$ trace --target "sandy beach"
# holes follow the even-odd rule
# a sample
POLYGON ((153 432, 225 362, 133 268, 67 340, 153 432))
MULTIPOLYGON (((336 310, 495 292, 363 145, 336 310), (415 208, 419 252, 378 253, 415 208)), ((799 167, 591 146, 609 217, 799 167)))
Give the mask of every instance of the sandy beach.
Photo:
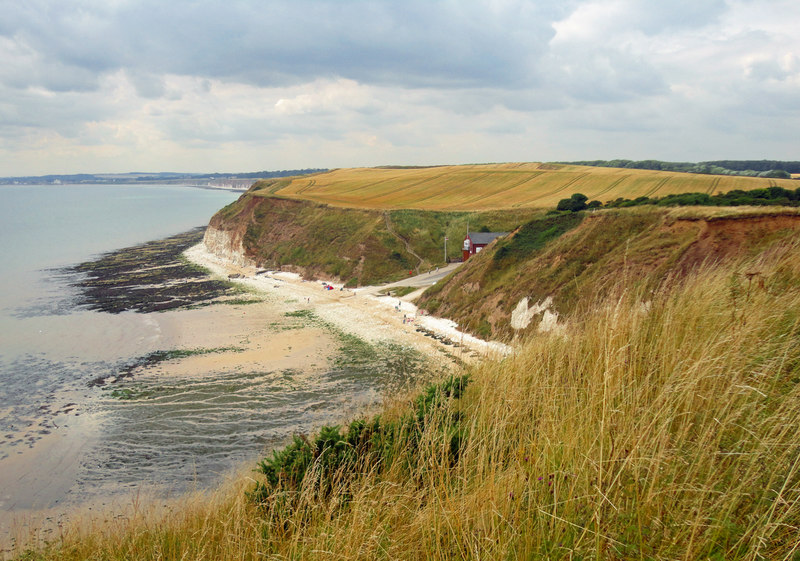
POLYGON ((412 301, 424 290, 460 264, 442 268, 436 276, 424 274, 389 285, 346 289, 341 284, 304 280, 296 273, 266 270, 236 264, 213 255, 201 242, 183 253, 191 262, 207 269, 214 275, 245 287, 255 297, 263 299, 262 303, 231 307, 223 305, 164 314, 157 318, 162 331, 161 344, 163 348, 205 348, 232 349, 165 362, 147 369, 147 375, 183 375, 220 369, 258 368, 263 369, 298 368, 303 369, 324 368, 335 347, 324 324, 377 345, 392 343, 409 347, 442 365, 505 354, 509 348, 497 342, 487 342, 460 331, 454 322, 420 313, 412 301), (307 323, 301 329, 286 331, 275 330, 274 325, 286 321, 286 316, 307 310, 323 324, 307 323), (420 286, 417 291, 398 298, 382 294, 394 286, 420 286))

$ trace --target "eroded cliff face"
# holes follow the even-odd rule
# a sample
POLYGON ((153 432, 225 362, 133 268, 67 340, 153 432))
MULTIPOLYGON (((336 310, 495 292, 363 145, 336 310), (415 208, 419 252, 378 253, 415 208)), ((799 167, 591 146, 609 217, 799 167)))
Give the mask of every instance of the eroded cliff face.
POLYGON ((767 210, 754 214, 714 216, 714 210, 707 210, 709 216, 680 217, 680 212, 655 208, 641 208, 599 212, 588 215, 582 223, 541 247, 522 255, 515 249, 513 235, 473 258, 450 278, 427 291, 419 302, 431 312, 452 319, 470 331, 484 337, 512 337, 518 334, 552 329, 553 317, 567 318, 600 299, 630 290, 653 293, 664 283, 676 282, 701 267, 732 260, 742 260, 744 276, 759 275, 758 261, 800 240, 800 215, 767 210))
POLYGON ((203 242, 207 250, 215 255, 228 261, 238 266, 257 266, 256 262, 246 256, 242 242, 242 236, 235 230, 225 230, 209 225, 205 232, 203 242))
POLYGON ((415 265, 416 260, 397 237, 387 230, 384 213, 377 211, 331 207, 316 203, 263 195, 248 192, 237 201, 221 210, 211 219, 204 241, 209 251, 237 264, 294 271, 306 277, 340 281, 351 286, 374 284, 402 278, 415 265))

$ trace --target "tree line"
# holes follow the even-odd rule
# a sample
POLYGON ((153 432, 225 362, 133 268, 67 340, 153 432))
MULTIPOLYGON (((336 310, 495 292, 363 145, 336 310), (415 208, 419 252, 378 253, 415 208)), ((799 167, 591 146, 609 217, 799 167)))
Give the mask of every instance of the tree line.
POLYGON ((608 167, 665 171, 719 175, 731 175, 757 177, 782 178, 790 178, 792 173, 800 173, 800 161, 754 160, 728 160, 708 161, 695 163, 689 162, 669 162, 651 159, 638 161, 623 159, 616 159, 612 160, 597 160, 566 162, 559 163, 600 167, 608 167))
POLYGON ((573 194, 570 198, 559 200, 555 211, 575 212, 588 209, 605 208, 620 208, 644 205, 673 206, 800 206, 800 188, 792 190, 776 186, 748 191, 736 190, 712 195, 697 192, 693 193, 672 194, 661 197, 648 197, 644 196, 633 199, 620 198, 604 203, 597 200, 588 201, 588 197, 580 193, 573 194))

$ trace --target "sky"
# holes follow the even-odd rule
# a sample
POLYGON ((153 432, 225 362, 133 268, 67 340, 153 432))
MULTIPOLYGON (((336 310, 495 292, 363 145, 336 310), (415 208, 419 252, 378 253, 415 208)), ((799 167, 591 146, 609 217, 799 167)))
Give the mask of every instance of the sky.
POLYGON ((793 0, 283 0, 0 0, 0 176, 144 171, 223 172, 392 165, 420 165, 526 161, 564 161, 623 158, 697 162, 718 159, 800 159, 800 2, 793 0))

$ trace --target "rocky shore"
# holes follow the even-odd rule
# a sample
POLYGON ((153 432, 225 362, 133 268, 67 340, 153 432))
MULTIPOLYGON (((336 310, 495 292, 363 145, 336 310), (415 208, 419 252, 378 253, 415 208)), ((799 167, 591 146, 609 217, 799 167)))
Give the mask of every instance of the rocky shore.
POLYGON ((78 274, 78 279, 72 283, 79 289, 78 307, 111 313, 134 311, 144 313, 168 310, 206 304, 222 296, 235 294, 235 287, 224 280, 209 278, 205 272, 182 258, 182 253, 188 248, 198 243, 203 237, 205 229, 199 228, 181 234, 104 254, 96 259, 65 269, 64 274, 78 274))

